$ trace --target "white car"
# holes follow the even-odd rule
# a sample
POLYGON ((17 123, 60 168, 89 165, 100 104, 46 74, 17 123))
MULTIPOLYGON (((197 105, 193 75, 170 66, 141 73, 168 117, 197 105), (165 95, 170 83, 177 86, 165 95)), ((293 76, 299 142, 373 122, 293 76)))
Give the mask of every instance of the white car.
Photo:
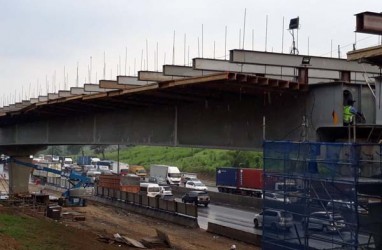
POLYGON ((326 233, 330 233, 346 229, 346 225, 345 220, 341 214, 328 211, 317 211, 319 212, 315 212, 311 213, 308 217, 302 219, 302 226, 307 229, 316 229, 321 230, 326 233))
MULTIPOLYGON (((340 212, 353 212, 357 211, 360 214, 368 214, 368 210, 366 210, 363 206, 355 204, 354 201, 338 200, 332 200, 327 203, 327 208, 329 211, 340 212)), ((364 204, 363 204, 364 206, 366 205, 364 204)))
POLYGON ((197 190, 207 191, 208 189, 202 182, 198 181, 194 181, 190 180, 191 181, 187 181, 185 185, 186 188, 191 188, 197 190))
POLYGON ((0 200, 8 200, 9 199, 9 195, 6 193, 0 192, 0 200))
POLYGON ((275 231, 280 229, 285 230, 289 230, 293 225, 293 216, 291 213, 284 211, 280 210, 268 209, 258 214, 255 214, 254 220, 254 227, 257 228, 265 226, 271 227, 270 228, 275 231))
POLYGON ((287 197, 281 194, 277 193, 275 193, 265 192, 263 196, 264 198, 264 199, 277 201, 280 202, 291 203, 290 199, 287 197))

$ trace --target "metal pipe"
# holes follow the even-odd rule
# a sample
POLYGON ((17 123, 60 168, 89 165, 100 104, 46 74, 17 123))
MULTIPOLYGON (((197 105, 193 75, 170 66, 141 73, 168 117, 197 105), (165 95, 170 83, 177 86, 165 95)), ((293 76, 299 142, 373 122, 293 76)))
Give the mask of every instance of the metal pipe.
POLYGON ((356 120, 354 115, 353 128, 353 142, 356 143, 356 120))
POLYGON ((265 116, 263 116, 263 141, 265 141, 265 137, 266 139, 265 134, 266 130, 265 132, 266 126, 265 128, 266 124, 265 116))

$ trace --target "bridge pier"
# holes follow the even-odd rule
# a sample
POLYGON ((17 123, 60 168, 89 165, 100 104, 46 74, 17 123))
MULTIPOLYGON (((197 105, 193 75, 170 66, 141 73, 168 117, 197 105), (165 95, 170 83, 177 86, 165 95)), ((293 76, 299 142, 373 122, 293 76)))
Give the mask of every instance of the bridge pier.
MULTIPOLYGON (((32 169, 28 167, 19 165, 12 161, 8 163, 9 165, 8 169, 9 173, 9 194, 29 193, 29 180, 32 169)), ((12 147, 13 146, 5 148, 1 151, 5 154, 11 157, 11 159, 15 159, 24 162, 32 163, 33 158, 32 160, 29 155, 32 155, 43 149, 45 147, 37 146, 22 146, 12 147)))

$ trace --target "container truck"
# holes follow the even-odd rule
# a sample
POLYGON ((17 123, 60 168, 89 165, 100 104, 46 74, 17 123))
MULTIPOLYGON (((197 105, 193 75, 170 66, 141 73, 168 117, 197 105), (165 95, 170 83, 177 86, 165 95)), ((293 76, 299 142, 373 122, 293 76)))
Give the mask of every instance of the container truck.
POLYGON ((263 173, 262 169, 244 168, 237 168, 221 167, 216 169, 216 185, 219 192, 237 194, 251 196, 261 197, 262 193, 263 179, 263 173))
POLYGON ((132 174, 124 175, 125 176, 119 175, 109 175, 101 174, 98 181, 97 186, 100 187, 108 188, 121 191, 133 193, 139 193, 140 189, 140 177, 137 176, 132 174))
POLYGON ((98 161, 100 161, 100 159, 95 157, 89 156, 78 156, 77 160, 77 164, 81 166, 84 165, 92 165, 96 166, 98 161))
POLYGON ((177 185, 179 186, 181 179, 181 174, 178 168, 179 167, 174 166, 160 165, 152 165, 150 168, 150 177, 156 178, 159 181, 163 181, 171 185, 177 185))

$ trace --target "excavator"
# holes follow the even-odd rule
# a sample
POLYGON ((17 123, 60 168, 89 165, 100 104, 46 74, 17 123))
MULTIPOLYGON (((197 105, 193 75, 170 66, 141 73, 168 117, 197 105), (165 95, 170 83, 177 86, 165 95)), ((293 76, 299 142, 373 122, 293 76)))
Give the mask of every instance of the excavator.
POLYGON ((86 206, 86 197, 92 196, 94 192, 94 183, 91 178, 80 173, 73 171, 75 170, 67 171, 63 171, 56 169, 51 168, 40 165, 27 162, 20 161, 11 157, 9 160, 17 164, 17 165, 32 168, 36 170, 44 171, 55 174, 59 175, 63 178, 67 179, 70 185, 70 187, 65 190, 62 194, 58 201, 59 205, 64 206, 86 206))

